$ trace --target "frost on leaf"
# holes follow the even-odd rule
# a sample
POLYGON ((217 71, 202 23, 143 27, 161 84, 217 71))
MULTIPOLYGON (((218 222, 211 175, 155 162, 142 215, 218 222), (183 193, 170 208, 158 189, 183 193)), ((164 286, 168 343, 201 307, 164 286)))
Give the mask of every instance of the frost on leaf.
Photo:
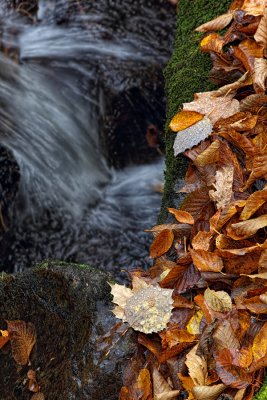
POLYGON ((135 330, 146 333, 158 332, 166 328, 167 324, 170 320, 173 307, 173 301, 172 297, 173 289, 162 289, 161 287, 152 285, 134 292, 129 289, 127 291, 131 291, 131 295, 125 302, 125 287, 121 285, 114 285, 110 284, 113 293, 114 292, 113 287, 116 286, 116 300, 112 300, 119 305, 112 311, 116 316, 129 324, 135 330), (120 303, 119 288, 121 288, 123 294, 122 297, 122 303, 120 303))
POLYGON ((178 132, 173 146, 174 150, 174 155, 176 156, 181 153, 182 153, 187 149, 191 148, 207 138, 211 134, 212 130, 212 124, 209 118, 205 116, 202 120, 187 128, 178 132))

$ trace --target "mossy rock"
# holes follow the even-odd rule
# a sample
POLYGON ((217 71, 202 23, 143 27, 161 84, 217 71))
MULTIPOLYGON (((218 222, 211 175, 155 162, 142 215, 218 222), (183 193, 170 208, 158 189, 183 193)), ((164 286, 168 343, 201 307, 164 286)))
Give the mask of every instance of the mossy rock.
POLYGON ((30 400, 33 394, 28 390, 26 376, 29 368, 37 371, 37 379, 46 400, 65 399, 85 400, 89 398, 93 400, 106 399, 113 400, 117 399, 121 384, 121 375, 126 363, 131 356, 135 348, 130 336, 134 333, 129 332, 111 352, 109 356, 102 361, 103 354, 99 351, 96 344, 97 340, 104 334, 117 322, 111 313, 110 294, 110 288, 107 282, 107 275, 98 271, 91 267, 83 265, 58 262, 44 262, 37 267, 15 275, 3 274, 0 278, 0 330, 6 327, 6 320, 20 320, 33 323, 37 332, 37 341, 30 358, 31 366, 24 366, 19 369, 11 355, 10 343, 4 346, 1 352, 1 364, 0 375, 1 399, 10 400, 30 400))
POLYGON ((199 47, 199 41, 202 35, 193 31, 196 27, 227 11, 231 0, 225 0, 218 1, 210 0, 180 0, 178 4, 176 37, 173 54, 165 70, 165 86, 167 101, 167 113, 165 134, 166 150, 166 160, 165 185, 161 211, 160 216, 160 222, 166 220, 167 211, 167 207, 176 207, 181 200, 181 196, 176 194, 174 189, 177 180, 184 177, 187 166, 187 162, 184 156, 180 156, 175 158, 173 154, 173 143, 176 135, 167 128, 171 119, 180 108, 183 102, 193 101, 194 92, 200 92, 214 89, 214 85, 208 81, 208 75, 211 69, 211 64, 209 56, 200 52, 199 47))

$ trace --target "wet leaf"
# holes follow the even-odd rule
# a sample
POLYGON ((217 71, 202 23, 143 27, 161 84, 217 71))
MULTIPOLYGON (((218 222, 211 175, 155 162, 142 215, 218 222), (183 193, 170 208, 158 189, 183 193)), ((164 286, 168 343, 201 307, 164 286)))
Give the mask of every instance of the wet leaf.
POLYGON ((12 355, 14 359, 17 363, 21 365, 25 365, 29 363, 29 359, 32 349, 36 342, 36 331, 34 325, 31 323, 26 324, 26 322, 18 320, 13 321, 7 321, 8 331, 11 337, 11 341, 12 355))
POLYGON ((234 173, 234 169, 232 166, 223 167, 221 170, 216 170, 215 182, 213 185, 215 189, 216 190, 211 190, 210 189, 209 194, 212 201, 216 202, 217 209, 224 209, 230 203, 233 193, 232 189, 233 183, 234 173))
POLYGON ((185 363, 188 369, 189 373, 189 375, 192 379, 194 384, 197 385, 201 385, 201 386, 206 384, 208 375, 207 370, 207 363, 204 358, 201 357, 196 354, 197 346, 194 346, 189 352, 186 357, 186 361, 185 363))
POLYGON ((219 16, 208 22, 201 25, 197 28, 196 29, 197 32, 203 32, 214 31, 223 29, 231 22, 233 17, 233 13, 227 13, 219 16))
POLYGON ((194 223, 194 219, 191 214, 185 211, 179 210, 172 208, 168 208, 168 211, 175 216, 175 217, 178 222, 193 225, 194 223))
POLYGON ((183 106, 184 110, 189 110, 198 112, 207 116, 210 120, 213 125, 218 119, 223 118, 229 117, 239 111, 239 104, 238 100, 234 99, 232 93, 221 97, 214 94, 214 92, 206 92, 204 93, 196 93, 194 102, 188 103, 184 103, 183 106))
POLYGON ((199 271, 207 271, 220 272, 223 268, 224 267, 222 259, 216 254, 212 252, 209 252, 205 250, 195 250, 191 249, 190 251, 194 265, 197 267, 199 271))
POLYGON ((138 376, 137 383, 137 388, 142 392, 142 396, 141 399, 144 400, 151 400, 153 399, 152 392, 152 387, 150 378, 150 374, 148 370, 149 369, 144 368, 143 370, 142 368, 138 376))
POLYGON ((164 378, 157 368, 154 367, 152 375, 153 377, 154 398, 156 400, 168 400, 172 399, 177 398, 178 394, 179 394, 180 390, 172 390, 172 389, 168 383, 164 378))
POLYGON ((154 240, 150 248, 150 255, 152 258, 156 258, 161 256, 167 252, 171 247, 174 239, 174 235, 172 230, 169 229, 165 229, 159 233, 154 240))
POLYGON ((267 226, 267 214, 266 214, 259 217, 245 221, 244 221, 237 223, 231 225, 231 228, 234 233, 241 238, 247 238, 253 236, 258 230, 267 226))
POLYGON ((228 320, 224 320, 218 325, 213 336, 215 342, 218 350, 220 351, 226 348, 229 349, 238 349, 240 348, 240 344, 233 329, 231 324, 228 320))
POLYGON ((215 52, 220 53, 222 50, 224 43, 224 42, 223 38, 216 33, 214 31, 203 38, 200 43, 200 48, 202 52, 215 52))
POLYGON ((257 191, 251 194, 249 198, 247 200, 244 208, 241 213, 240 218, 242 220, 248 220, 266 201, 267 203, 267 190, 265 189, 266 190, 257 191))
POLYGON ((263 357, 265 357, 267 354, 267 323, 265 323, 258 334, 257 335, 254 339, 252 349, 254 361, 257 361, 263 357))
POLYGON ((199 271, 195 268, 193 264, 188 265, 178 265, 172 269, 164 279, 160 283, 160 287, 168 287, 175 288, 178 293, 183 293, 188 289, 194 287, 200 279, 200 275, 199 271))
POLYGON ((189 127, 202 120, 204 116, 204 115, 194 111, 187 111, 183 110, 175 115, 172 119, 170 124, 169 127, 173 132, 176 132, 181 131, 189 127))
POLYGON ((266 89, 267 68, 267 60, 262 58, 256 58, 254 64, 254 70, 253 79, 255 87, 255 90, 258 92, 257 88, 262 89, 260 90, 264 93, 266 89))
POLYGON ((198 310, 192 317, 188 323, 186 327, 188 332, 192 335, 198 335, 200 332, 200 323, 203 317, 203 312, 200 310, 198 310))
POLYGON ((208 289, 206 289, 204 293, 204 297, 205 301, 210 308, 215 311, 222 312, 228 312, 232 310, 232 302, 230 297, 226 292, 222 291, 216 291, 212 290, 208 289))
POLYGON ((206 115, 202 120, 196 123, 188 128, 178 132, 173 145, 174 151, 174 155, 176 156, 181 153, 183 153, 187 149, 189 149, 198 144, 203 140, 204 140, 211 134, 212 130, 212 125, 210 120, 206 115))
POLYGON ((251 384, 252 378, 251 374, 247 373, 242 369, 238 367, 233 365, 233 359, 230 350, 224 348, 220 353, 216 355, 216 371, 224 384, 233 388, 241 389, 247 387, 251 384))
POLYGON ((212 232, 200 231, 194 237, 192 241, 192 246, 194 250, 203 250, 208 251, 209 249, 211 240, 213 236, 213 234, 212 232))
POLYGON ((223 392, 226 387, 224 384, 216 384, 218 385, 208 386, 195 386, 192 388, 192 392, 196 400, 214 400, 218 399, 219 395, 223 392))
POLYGON ((220 147, 220 142, 217 140, 216 140, 194 160, 194 164, 198 167, 203 167, 209 164, 212 164, 218 161, 219 161, 220 157, 219 149, 220 147))

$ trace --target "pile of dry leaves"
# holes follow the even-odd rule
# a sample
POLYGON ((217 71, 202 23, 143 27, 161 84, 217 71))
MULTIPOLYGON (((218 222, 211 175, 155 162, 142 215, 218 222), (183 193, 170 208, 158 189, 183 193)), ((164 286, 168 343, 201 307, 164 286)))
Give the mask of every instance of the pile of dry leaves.
POLYGON ((169 126, 177 134, 174 146, 175 156, 183 151, 190 161, 182 192, 189 193, 180 210, 169 209, 176 222, 156 226, 151 229, 155 237, 149 254, 156 260, 150 271, 133 271, 132 276, 132 289, 117 285, 111 285, 116 307, 113 313, 138 332, 140 351, 133 359, 125 375, 125 386, 121 389, 120 400, 183 399, 211 400, 221 398, 238 400, 251 399, 262 383, 267 362, 267 242, 266 238, 267 212, 267 98, 265 94, 267 71, 267 9, 264 0, 235 0, 227 13, 201 26, 196 30, 205 33, 200 45, 203 52, 209 52, 213 62, 212 77, 222 82, 232 82, 215 91, 195 94, 194 102, 184 104, 182 111, 175 115, 169 126), (216 32, 222 30, 226 32, 222 36, 216 32))

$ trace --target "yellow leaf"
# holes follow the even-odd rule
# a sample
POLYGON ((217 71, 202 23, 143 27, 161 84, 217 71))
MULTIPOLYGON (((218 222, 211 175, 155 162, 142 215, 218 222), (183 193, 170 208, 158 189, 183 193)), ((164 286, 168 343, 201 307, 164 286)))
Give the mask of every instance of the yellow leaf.
POLYGON ((204 314, 203 313, 201 310, 198 310, 189 321, 186 327, 188 332, 192 335, 198 335, 200 332, 199 328, 200 324, 201 321, 204 314))
POLYGON ((192 392, 196 400, 216 400, 224 390, 227 387, 223 384, 217 384, 219 385, 207 386, 197 386, 193 387, 192 392))
POLYGON ((254 339, 252 349, 254 360, 254 362, 267 355, 267 323, 265 323, 259 332, 254 339))
POLYGON ((230 297, 227 292, 221 291, 217 291, 211 290, 207 288, 204 293, 204 297, 205 301, 210 308, 215 311, 220 312, 228 312, 232 310, 232 302, 230 297))
POLYGON ((189 375, 192 379, 194 384, 197 385, 201 385, 201 386, 206 384, 208 375, 207 372, 207 363, 205 359, 197 355, 196 352, 198 345, 197 345, 191 349, 187 354, 185 363, 188 369, 189 373, 189 375))
POLYGON ((179 210, 172 208, 168 208, 168 211, 175 216, 175 217, 178 222, 193 225, 194 223, 194 219, 191 214, 185 211, 179 210))
POLYGON ((170 128, 173 132, 177 132, 185 129, 189 127, 199 121, 203 119, 204 115, 194 111, 182 111, 178 113, 173 117, 169 126, 170 128))

